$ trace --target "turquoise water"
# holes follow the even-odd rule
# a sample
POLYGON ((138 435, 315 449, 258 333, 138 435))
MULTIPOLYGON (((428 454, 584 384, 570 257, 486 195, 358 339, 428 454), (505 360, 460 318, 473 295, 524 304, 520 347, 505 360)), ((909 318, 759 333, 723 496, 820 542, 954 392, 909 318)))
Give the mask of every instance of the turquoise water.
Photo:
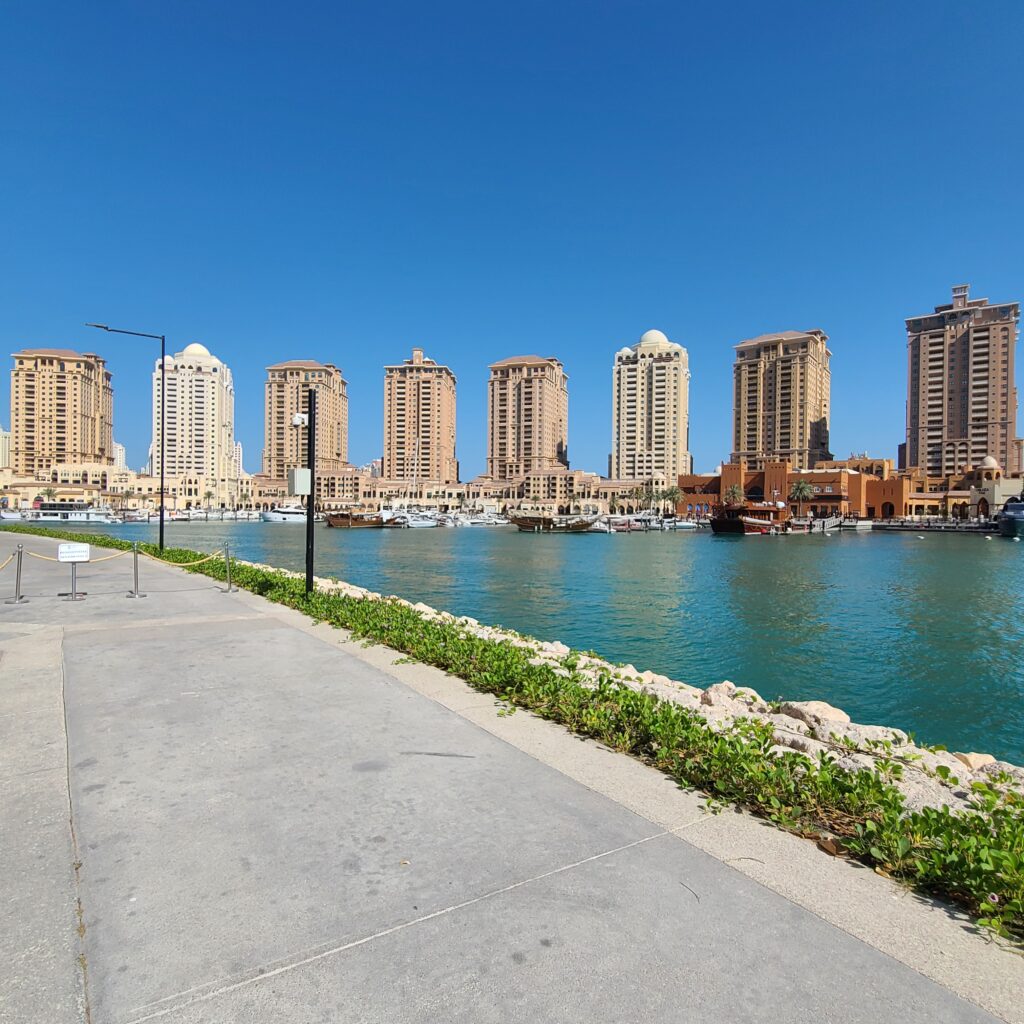
MULTIPOLYGON (((510 529, 317 530, 316 572, 583 649, 702 686, 727 678, 757 690, 764 698, 822 699, 846 710, 855 721, 902 727, 922 740, 956 749, 985 751, 1024 765, 1024 545, 978 536, 927 536, 846 532, 828 537, 715 538, 709 532, 563 536, 526 535, 510 529)), ((288 524, 168 524, 166 543, 211 551, 229 541, 236 556, 296 570, 304 567, 304 529, 288 524)), ((156 540, 156 526, 124 526, 103 531, 127 538, 156 540)))

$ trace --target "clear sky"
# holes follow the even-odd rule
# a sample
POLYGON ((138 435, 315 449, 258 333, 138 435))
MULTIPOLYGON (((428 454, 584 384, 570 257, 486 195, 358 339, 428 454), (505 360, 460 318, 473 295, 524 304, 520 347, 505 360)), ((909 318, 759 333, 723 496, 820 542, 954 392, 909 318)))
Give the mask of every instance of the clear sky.
MULTIPOLYGON (((574 467, 606 471, 613 353, 653 326, 689 349, 691 371, 691 444, 698 470, 715 466, 731 449, 731 345, 762 332, 820 327, 832 338, 832 449, 893 456, 904 431, 905 318, 947 301, 954 282, 994 301, 1023 300, 1024 2, 709 3, 562 0, 305 3, 104 0, 96 2, 5 2, 0 19, 0 304, 5 351, 44 345, 100 351, 115 374, 115 434, 138 467, 148 450, 152 348, 81 327, 86 320, 168 335, 172 351, 199 340, 230 365, 235 375, 237 431, 250 472, 260 468, 264 366, 284 358, 311 357, 341 365, 350 386, 350 459, 359 464, 381 453, 382 367, 419 346, 458 374, 458 450, 465 479, 484 469, 487 363, 513 354, 557 355, 570 373, 570 458, 574 467)), ((8 426, 9 387, 3 387, 0 420, 8 426)))

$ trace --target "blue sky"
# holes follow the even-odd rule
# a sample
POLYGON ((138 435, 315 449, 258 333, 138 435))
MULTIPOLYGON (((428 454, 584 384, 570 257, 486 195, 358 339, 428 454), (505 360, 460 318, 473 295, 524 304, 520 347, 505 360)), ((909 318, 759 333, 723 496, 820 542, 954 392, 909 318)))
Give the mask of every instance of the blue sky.
MULTIPOLYGON (((808 3, 552 2, 202 3, 200 2, 5 3, 0 74, 0 304, 5 352, 47 344, 101 351, 115 374, 115 434, 139 466, 148 447, 151 349, 79 326, 87 320, 167 334, 174 350, 198 339, 229 364, 235 374, 237 431, 249 471, 259 470, 264 366, 302 355, 340 364, 350 385, 350 459, 363 463, 381 451, 382 366, 421 346, 459 376, 458 451, 465 479, 484 468, 487 363, 526 351, 560 356, 570 375, 570 459, 575 466, 604 472, 610 440, 610 367, 615 350, 655 326, 690 350, 691 444, 697 468, 711 468, 731 450, 731 345, 766 331, 822 327, 833 349, 833 449, 894 456, 905 426, 905 317, 948 301, 951 284, 970 281, 973 295, 1004 301, 1024 298, 1022 3, 808 3)), ((9 388, 3 387, 0 421, 8 425, 9 388)))

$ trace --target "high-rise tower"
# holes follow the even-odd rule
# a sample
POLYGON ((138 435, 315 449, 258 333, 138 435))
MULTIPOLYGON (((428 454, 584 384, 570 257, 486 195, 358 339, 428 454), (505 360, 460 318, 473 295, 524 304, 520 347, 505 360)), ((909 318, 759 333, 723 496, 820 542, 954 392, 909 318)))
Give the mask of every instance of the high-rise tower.
POLYGON ((424 357, 422 348, 413 348, 411 358, 402 363, 385 367, 383 475, 384 479, 432 481, 454 483, 458 481, 458 463, 456 457, 456 378, 450 369, 424 357))
POLYGON ((686 349, 669 341, 661 331, 649 330, 640 337, 639 343, 616 352, 613 374, 613 436, 610 475, 616 479, 643 479, 662 472, 673 486, 678 476, 692 472, 692 459, 689 450, 689 411, 688 407, 690 374, 686 349))
POLYGON ((508 358, 491 365, 488 389, 488 444, 487 475, 495 479, 516 479, 532 472, 568 466, 568 378, 559 359, 531 355, 508 358))

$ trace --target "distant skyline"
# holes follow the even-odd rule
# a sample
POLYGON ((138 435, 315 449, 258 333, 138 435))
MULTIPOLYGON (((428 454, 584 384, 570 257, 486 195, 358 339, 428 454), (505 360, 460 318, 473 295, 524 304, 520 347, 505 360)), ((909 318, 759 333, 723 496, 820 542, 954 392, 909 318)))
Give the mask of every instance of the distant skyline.
MULTIPOLYGON (((1 297, 6 354, 28 347, 67 347, 103 354, 113 375, 116 435, 135 469, 147 459, 154 345, 86 329, 85 321, 166 334, 171 353, 199 341, 233 370, 237 433, 250 472, 259 470, 266 365, 304 356, 340 366, 349 384, 350 461, 359 466, 381 455, 384 366, 406 360, 417 346, 458 377, 458 456, 465 480, 485 469, 487 364, 527 352, 561 359, 569 376, 569 455, 571 466, 605 473, 612 432, 612 370, 616 351, 656 328, 689 352, 691 441, 695 470, 709 470, 731 452, 733 344, 765 333, 822 328, 832 351, 831 448, 839 458, 854 449, 894 458, 905 428, 906 318, 949 302, 951 285, 970 282, 972 297, 1024 301, 1021 171, 1024 154, 1024 75, 1017 55, 1024 5, 1009 0, 970 7, 951 3, 692 7, 662 2, 389 5, 136 3, 114 1, 89 8, 61 1, 5 10, 5 61, 0 70, 1 297)), ((0 423, 9 428, 9 377, 0 390, 0 423)))

